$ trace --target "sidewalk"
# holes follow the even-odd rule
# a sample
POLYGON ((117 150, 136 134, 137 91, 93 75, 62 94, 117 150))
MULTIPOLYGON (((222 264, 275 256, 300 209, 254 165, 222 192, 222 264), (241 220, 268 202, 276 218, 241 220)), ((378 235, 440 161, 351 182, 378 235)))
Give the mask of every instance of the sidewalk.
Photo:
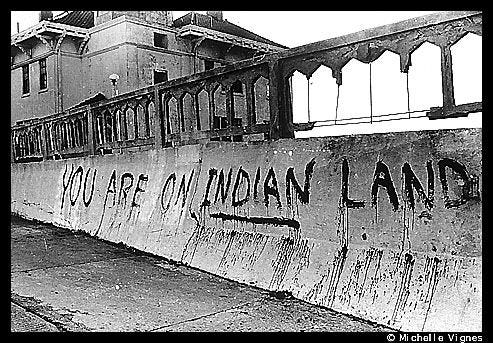
POLYGON ((221 278, 189 267, 169 263, 162 259, 104 242, 80 233, 75 233, 48 225, 35 223, 11 217, 11 331, 151 331, 155 332, 172 331, 340 331, 388 331, 388 329, 290 298, 277 298, 268 292, 221 278))

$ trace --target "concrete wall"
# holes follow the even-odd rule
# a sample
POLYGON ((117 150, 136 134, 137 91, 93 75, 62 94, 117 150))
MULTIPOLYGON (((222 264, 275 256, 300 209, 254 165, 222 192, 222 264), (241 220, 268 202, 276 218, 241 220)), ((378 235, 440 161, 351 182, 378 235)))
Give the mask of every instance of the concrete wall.
POLYGON ((113 242, 119 242, 235 280, 267 289, 288 291, 298 298, 399 329, 417 331, 481 331, 482 285, 482 214, 480 193, 482 182, 481 130, 469 129, 285 140, 250 143, 219 142, 129 154, 100 156, 25 164, 13 164, 11 170, 12 212, 75 230, 81 230, 113 242))

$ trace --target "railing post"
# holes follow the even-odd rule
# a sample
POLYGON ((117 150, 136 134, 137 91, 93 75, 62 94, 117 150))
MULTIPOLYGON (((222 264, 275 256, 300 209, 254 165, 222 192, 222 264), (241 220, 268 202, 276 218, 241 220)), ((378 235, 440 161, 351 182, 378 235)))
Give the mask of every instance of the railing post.
POLYGON ((10 162, 13 163, 15 162, 15 143, 14 134, 11 128, 10 140, 11 138, 11 149, 10 154, 11 152, 10 162))
POLYGON ((208 96, 209 116, 209 130, 210 132, 214 131, 214 127, 215 109, 215 104, 214 95, 215 93, 213 89, 209 91, 208 92, 208 96))
POLYGON ((153 123, 154 121, 155 149, 161 149, 164 145, 164 138, 165 132, 164 128, 163 117, 160 112, 162 112, 159 91, 158 87, 155 86, 154 89, 154 118, 153 123))
POLYGON ((255 102, 254 95, 254 83, 252 83, 249 79, 246 83, 245 87, 246 91, 245 93, 246 97, 247 118, 247 123, 249 128, 256 124, 255 102))
POLYGON ((427 111, 427 116, 431 119, 438 119, 445 118, 450 115, 453 110, 455 106, 455 100, 453 82, 452 57, 450 46, 446 41, 444 44, 440 45, 441 55, 441 67, 442 89, 442 99, 443 103, 442 107, 432 107, 428 113, 427 111))
POLYGON ((190 118, 188 122, 190 123, 190 129, 189 140, 191 144, 195 144, 198 130, 198 122, 197 118, 199 113, 198 112, 198 108, 196 98, 196 94, 190 94, 191 98, 191 109, 190 118))
POLYGON ((234 102, 233 97, 234 97, 232 89, 232 85, 226 85, 225 88, 226 99, 225 103, 226 107, 226 115, 228 123, 228 127, 232 127, 234 119, 235 114, 234 113, 234 102))
MULTIPOLYGON (((177 100, 177 105, 178 125, 178 131, 177 133, 179 138, 178 141, 179 141, 177 145, 183 145, 187 143, 183 141, 183 137, 187 135, 185 135, 181 134, 186 132, 185 119, 184 117, 182 97, 183 94, 179 94, 181 95, 176 98, 177 100)), ((175 145, 176 141, 175 141, 173 145, 175 145)))
POLYGON ((172 133, 171 127, 168 131, 168 122, 169 122, 171 126, 169 111, 169 105, 170 97, 169 99, 167 95, 166 97, 163 98, 162 110, 163 114, 162 119, 163 128, 162 126, 163 138, 163 146, 167 148, 168 139, 167 135, 168 133, 172 133))
POLYGON ((452 57, 449 43, 445 45, 440 47, 441 49, 441 66, 442 82, 443 104, 444 114, 455 106, 454 90, 453 85, 452 57))
POLYGON ((95 153, 94 132, 94 126, 93 121, 94 117, 93 116, 93 112, 90 105, 86 105, 87 115, 87 139, 88 145, 89 155, 94 155, 95 153))
POLYGON ((282 76, 281 67, 279 60, 274 60, 269 62, 269 98, 270 120, 270 139, 289 138, 294 138, 294 129, 292 121, 291 111, 288 107, 288 102, 287 100, 290 96, 286 83, 282 76))

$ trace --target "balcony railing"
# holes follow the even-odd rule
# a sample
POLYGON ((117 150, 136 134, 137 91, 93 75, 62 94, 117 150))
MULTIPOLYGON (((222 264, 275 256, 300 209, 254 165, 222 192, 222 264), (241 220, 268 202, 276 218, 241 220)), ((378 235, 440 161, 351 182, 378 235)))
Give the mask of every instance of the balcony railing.
POLYGON ((295 131, 312 129, 313 123, 293 124, 292 89, 290 79, 296 70, 309 78, 322 65, 330 68, 337 84, 341 86, 344 67, 352 58, 364 63, 372 63, 388 50, 400 56, 400 72, 408 73, 411 54, 426 41, 440 47, 443 106, 431 108, 425 114, 431 119, 466 116, 470 113, 482 111, 482 101, 456 105, 454 95, 451 46, 468 33, 482 35, 482 12, 444 12, 310 44, 162 83, 117 96, 113 98, 42 118, 17 123, 11 130, 12 162, 26 162, 98 154, 104 154, 202 143, 213 140, 232 141, 243 141, 288 138, 293 138, 295 131))

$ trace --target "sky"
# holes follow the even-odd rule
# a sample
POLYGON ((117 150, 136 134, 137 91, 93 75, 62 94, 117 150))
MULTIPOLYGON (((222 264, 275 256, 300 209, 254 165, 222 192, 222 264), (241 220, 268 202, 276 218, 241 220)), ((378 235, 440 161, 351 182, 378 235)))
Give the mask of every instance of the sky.
MULTIPOLYGON (((429 11, 223 11, 224 19, 243 27, 264 37, 289 47, 294 47, 354 32, 373 27, 384 25, 419 16, 434 13, 429 11)), ((11 35, 16 33, 16 24, 18 21, 21 31, 35 25, 38 21, 39 11, 11 11, 11 35)), ((174 19, 191 11, 173 11, 174 19)), ((53 11, 55 15, 63 11, 53 11)), ((205 13, 205 11, 195 11, 199 13, 205 13)))
MULTIPOLYGON (((369 65, 353 60, 343 69, 343 84, 340 89, 339 103, 336 105, 337 89, 329 70, 322 70, 310 79, 310 102, 307 97, 308 82, 304 76, 293 78, 294 95, 293 100, 294 116, 295 122, 306 122, 309 111, 311 120, 333 119, 335 115, 339 119, 349 112, 352 116, 368 112, 367 90, 371 81, 374 98, 373 102, 374 110, 389 113, 441 106, 441 85, 439 48, 425 45, 412 54, 412 64, 407 81, 405 74, 399 72, 398 56, 390 53, 372 63, 373 73, 368 72, 369 65), (410 95, 406 94, 406 83, 410 85, 410 95)), ((266 38, 291 48, 363 30, 433 13, 429 11, 223 11, 224 19, 266 38)), ((325 135, 345 133, 362 133, 383 132, 416 129, 432 129, 462 127, 482 127, 482 113, 463 118, 430 121, 426 118, 405 120, 377 124, 337 125, 337 127, 323 127, 307 132, 300 132, 298 136, 303 137, 307 135, 325 135)), ((462 103, 482 100, 481 85, 482 64, 481 55, 481 39, 477 37, 453 53, 454 73, 454 82, 456 88, 456 100, 465 99, 462 103)), ((16 34, 18 21, 21 31, 35 25, 38 21, 39 11, 12 11, 11 16, 11 34, 16 34)), ((175 19, 191 11, 173 11, 175 19)), ((63 11, 53 11, 55 15, 63 11)), ((202 14, 206 11, 195 11, 202 14)))

